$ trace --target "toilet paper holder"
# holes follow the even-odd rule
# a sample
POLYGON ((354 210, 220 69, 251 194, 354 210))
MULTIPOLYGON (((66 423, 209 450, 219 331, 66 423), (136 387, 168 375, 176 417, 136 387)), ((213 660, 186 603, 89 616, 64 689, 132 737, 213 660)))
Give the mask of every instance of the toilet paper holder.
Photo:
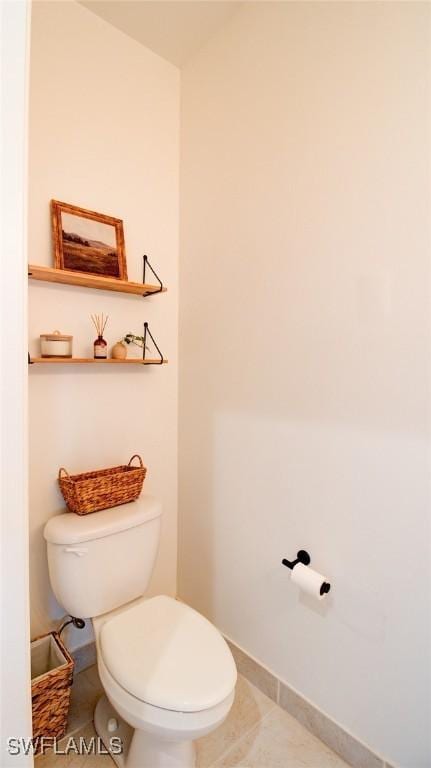
MULTIPOLYGON (((306 566, 310 565, 311 561, 311 558, 308 552, 304 550, 298 550, 296 560, 290 561, 285 558, 282 560, 282 564, 292 570, 299 562, 306 566)), ((320 589, 320 594, 322 595, 326 594, 330 591, 331 585, 327 582, 323 582, 320 589)))

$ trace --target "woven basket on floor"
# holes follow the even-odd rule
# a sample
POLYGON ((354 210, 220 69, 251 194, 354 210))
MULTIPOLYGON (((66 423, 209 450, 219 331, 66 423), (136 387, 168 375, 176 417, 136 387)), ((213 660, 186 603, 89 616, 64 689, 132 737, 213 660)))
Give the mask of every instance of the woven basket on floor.
POLYGON ((33 736, 36 754, 40 750, 41 746, 40 740, 42 736, 46 739, 60 739, 65 735, 70 701, 70 695, 73 678, 74 662, 67 649, 56 632, 52 632, 46 635, 41 636, 32 641, 32 656, 34 647, 40 643, 37 642, 45 640, 49 647, 46 651, 47 656, 54 657, 56 666, 33 678, 31 683, 32 703, 33 736), (50 649, 48 644, 52 644, 50 649))
POLYGON ((60 468, 58 481, 65 501, 69 510, 80 515, 85 515, 100 510, 113 507, 136 500, 140 494, 147 471, 139 455, 133 455, 128 464, 106 469, 70 476, 64 468, 60 468), (141 467, 131 467, 131 463, 136 457, 139 461, 141 467))

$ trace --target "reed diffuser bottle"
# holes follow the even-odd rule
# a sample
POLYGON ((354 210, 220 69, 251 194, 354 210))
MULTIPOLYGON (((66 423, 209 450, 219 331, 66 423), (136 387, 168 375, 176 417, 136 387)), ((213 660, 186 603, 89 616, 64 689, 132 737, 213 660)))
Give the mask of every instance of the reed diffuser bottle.
POLYGON ((108 316, 104 317, 103 312, 101 316, 97 315, 91 315, 91 318, 96 329, 98 336, 94 343, 94 359, 107 359, 108 346, 106 341, 103 337, 104 331, 108 320, 108 316))

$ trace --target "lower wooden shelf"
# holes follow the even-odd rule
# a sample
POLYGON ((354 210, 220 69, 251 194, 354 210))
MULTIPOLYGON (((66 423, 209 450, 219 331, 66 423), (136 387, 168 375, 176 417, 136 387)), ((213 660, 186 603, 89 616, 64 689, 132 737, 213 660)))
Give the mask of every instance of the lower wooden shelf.
POLYGON ((117 359, 72 358, 65 358, 57 357, 50 358, 32 357, 29 362, 32 364, 60 364, 64 365, 79 364, 113 365, 149 365, 166 364, 168 360, 153 359, 149 358, 145 359, 139 358, 117 359))

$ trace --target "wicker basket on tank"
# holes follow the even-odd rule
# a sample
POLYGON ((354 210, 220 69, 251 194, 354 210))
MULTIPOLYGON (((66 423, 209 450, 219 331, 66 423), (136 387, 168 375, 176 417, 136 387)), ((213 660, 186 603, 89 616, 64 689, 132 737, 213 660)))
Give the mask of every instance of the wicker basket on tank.
POLYGON ((60 739, 65 735, 66 731, 70 700, 70 696, 73 679, 74 661, 56 631, 32 640, 31 652, 32 680, 31 684, 33 735, 35 753, 39 752, 42 745, 41 741, 42 736, 46 747, 51 739, 60 739))
POLYGON ((143 464, 142 459, 139 455, 133 455, 128 464, 105 469, 70 476, 64 468, 60 468, 58 480, 64 499, 69 510, 79 515, 84 515, 130 502, 135 500, 139 497, 147 471, 143 464), (139 460, 140 467, 130 465, 135 458, 139 460))

